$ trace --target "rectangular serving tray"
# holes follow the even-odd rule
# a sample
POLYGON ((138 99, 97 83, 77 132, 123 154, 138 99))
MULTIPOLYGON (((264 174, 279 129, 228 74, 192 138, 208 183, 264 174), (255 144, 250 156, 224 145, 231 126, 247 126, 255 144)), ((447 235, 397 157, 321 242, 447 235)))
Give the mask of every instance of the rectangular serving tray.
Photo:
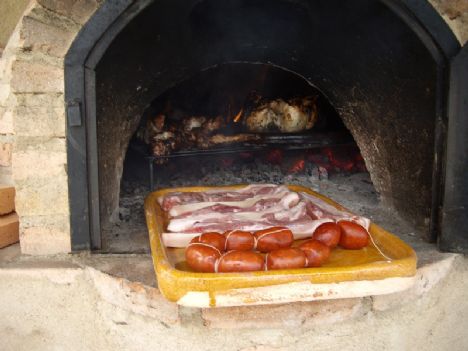
MULTIPOLYGON (((218 307, 255 305, 356 297, 387 294, 407 289, 414 284, 417 259, 414 250, 397 237, 371 222, 369 231, 374 242, 383 254, 371 242, 367 248, 359 250, 334 249, 329 259, 322 267, 297 269, 238 273, 199 273, 190 271, 185 262, 183 249, 168 248, 164 246, 161 235, 167 225, 168 219, 158 203, 157 198, 171 192, 189 192, 219 189, 237 189, 247 185, 234 186, 173 188, 160 190, 150 193, 145 201, 145 210, 153 262, 160 291, 169 300, 181 305, 195 307, 218 307)), ((340 209, 345 209, 330 199, 305 187, 289 184, 290 191, 305 192, 321 199, 340 209)))

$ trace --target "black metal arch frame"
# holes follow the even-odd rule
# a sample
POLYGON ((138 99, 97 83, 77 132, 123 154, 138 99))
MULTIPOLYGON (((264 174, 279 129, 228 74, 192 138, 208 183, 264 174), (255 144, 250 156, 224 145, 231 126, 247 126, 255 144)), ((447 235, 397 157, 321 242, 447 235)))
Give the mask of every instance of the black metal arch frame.
MULTIPOLYGON (((155 0, 111 0, 105 2, 85 25, 75 39, 65 58, 65 99, 67 107, 67 152, 70 207, 71 241, 73 250, 99 250, 101 246, 99 210, 98 165, 97 133, 96 126, 95 68, 108 47, 121 30, 136 16, 155 0)), ((442 202, 443 182, 441 178, 444 162, 446 133, 448 121, 447 116, 448 69, 450 61, 460 50, 459 43, 447 25, 427 0, 375 0, 382 2, 396 14, 413 30, 428 49, 438 66, 438 93, 435 149, 436 153, 433 178, 433 210, 437 212, 432 214, 431 233, 437 233, 440 225, 438 220, 442 202)), ((458 118, 453 113, 450 118, 458 118)))

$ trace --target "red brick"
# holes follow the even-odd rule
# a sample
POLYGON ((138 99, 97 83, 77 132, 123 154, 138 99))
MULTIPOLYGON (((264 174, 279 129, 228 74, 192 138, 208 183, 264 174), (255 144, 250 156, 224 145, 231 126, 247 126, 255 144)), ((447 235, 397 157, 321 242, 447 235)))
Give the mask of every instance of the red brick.
POLYGON ((11 213, 11 214, 0 216, 0 248, 2 248, 18 242, 19 240, 19 216, 15 213, 11 213))

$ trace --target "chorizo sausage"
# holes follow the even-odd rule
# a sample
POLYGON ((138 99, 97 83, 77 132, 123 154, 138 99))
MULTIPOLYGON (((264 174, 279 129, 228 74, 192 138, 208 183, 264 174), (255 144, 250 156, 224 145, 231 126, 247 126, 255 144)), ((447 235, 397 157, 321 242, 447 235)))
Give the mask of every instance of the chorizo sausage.
POLYGON ((208 244, 202 243, 191 243, 186 249, 185 254, 186 262, 190 268, 197 272, 215 272, 215 267, 216 263, 221 256, 221 252, 216 248, 208 244))
POLYGON ((341 229, 341 237, 339 243, 339 245, 346 249, 360 249, 368 245, 369 237, 369 233, 364 227, 354 222, 344 220, 337 222, 341 229))
POLYGON ((341 234, 341 229, 339 225, 333 222, 328 222, 330 223, 325 223, 320 225, 314 232, 311 238, 319 241, 324 244, 333 249, 337 246, 340 240, 341 234))
POLYGON ((226 253, 222 255, 219 259, 216 264, 216 272, 241 272, 260 271, 264 270, 264 259, 262 255, 258 253, 251 251, 242 251, 234 250, 226 253))
POLYGON ((234 250, 247 251, 253 250, 255 247, 255 239, 254 235, 250 232, 238 230, 232 230, 224 233, 225 239, 225 250, 228 251, 234 250))
POLYGON ((272 227, 267 229, 266 229, 255 232, 254 234, 256 238, 256 249, 261 252, 271 252, 269 251, 290 247, 292 244, 294 239, 293 234, 288 228, 282 227, 272 227))
POLYGON ((225 244, 226 240, 225 236, 219 233, 215 232, 207 232, 193 238, 190 243, 204 243, 212 246, 216 248, 220 251, 225 251, 225 244))
POLYGON ((284 248, 271 251, 267 253, 265 259, 265 263, 267 270, 290 269, 303 268, 307 266, 307 259, 305 254, 302 250, 295 248, 284 248))
POLYGON ((308 262, 307 267, 319 267, 329 258, 330 254, 330 247, 319 241, 314 239, 311 239, 299 245, 299 249, 305 253, 308 262))

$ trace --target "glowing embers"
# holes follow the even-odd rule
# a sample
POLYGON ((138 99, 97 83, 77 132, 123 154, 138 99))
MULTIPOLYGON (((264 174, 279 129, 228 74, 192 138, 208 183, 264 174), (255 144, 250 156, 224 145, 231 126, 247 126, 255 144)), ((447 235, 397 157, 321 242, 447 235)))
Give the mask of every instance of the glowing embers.
POLYGON ((350 173, 367 172, 366 166, 357 146, 351 146, 342 146, 326 147, 315 149, 306 150, 296 155, 285 158, 284 151, 279 149, 271 150, 266 157, 266 161, 275 165, 281 165, 283 170, 288 174, 298 174, 310 171, 311 167, 318 174, 319 178, 327 178, 328 174, 341 172, 350 173))
POLYGON ((349 174, 366 172, 366 168, 357 146, 349 145, 317 148, 302 150, 286 150, 278 148, 272 148, 264 150, 252 150, 228 154, 200 155, 171 158, 165 163, 155 167, 155 178, 163 184, 170 180, 172 184, 178 185, 195 184, 225 184, 258 183, 264 182, 273 183, 297 182, 302 180, 324 180, 335 174, 349 174))

